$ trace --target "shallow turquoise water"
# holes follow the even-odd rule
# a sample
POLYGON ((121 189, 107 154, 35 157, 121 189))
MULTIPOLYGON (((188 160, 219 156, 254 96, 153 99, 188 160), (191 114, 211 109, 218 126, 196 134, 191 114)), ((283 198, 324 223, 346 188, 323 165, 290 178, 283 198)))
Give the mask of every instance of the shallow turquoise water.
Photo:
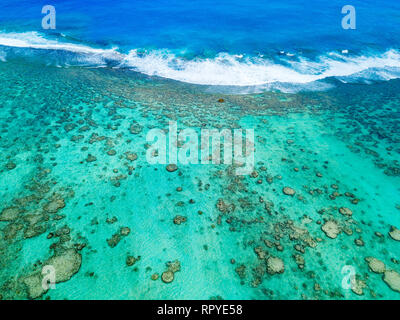
POLYGON ((235 95, 211 94, 206 88, 152 78, 122 70, 45 67, 31 63, 10 61, 0 64, 0 145, 2 156, 0 160, 0 210, 14 206, 20 211, 17 217, 0 222, 0 293, 3 299, 25 299, 33 296, 24 279, 33 274, 52 256, 62 256, 69 247, 83 259, 67 281, 57 283, 56 288, 40 295, 39 299, 398 299, 400 295, 382 280, 382 275, 370 271, 364 258, 372 256, 385 263, 386 268, 400 272, 400 244, 388 235, 391 225, 400 228, 400 164, 399 96, 400 80, 368 85, 336 84, 336 88, 322 93, 235 95), (255 133, 255 166, 258 176, 236 176, 229 165, 178 165, 178 171, 168 172, 163 165, 149 165, 146 160, 146 134, 152 128, 167 129, 169 119, 177 119, 179 128, 192 127, 198 130, 204 122, 208 128, 253 128, 255 133), (361 296, 342 287, 344 265, 354 267, 359 281, 366 282, 361 296), (171 283, 150 279, 154 273, 162 274, 167 268, 165 263, 179 259, 181 267, 171 283), (267 271, 267 260, 269 256, 279 257, 284 263, 284 273, 271 275, 267 271), (342 232, 334 239, 328 238, 320 227, 329 219, 336 221, 342 232), (112 248, 107 241, 123 227, 129 227, 131 232, 112 248), (45 205, 56 198, 64 200, 65 206, 52 213, 45 205), (219 199, 234 206, 235 210, 222 210, 217 206, 219 199), (286 185, 297 191, 294 197, 283 195, 282 190, 286 185), (346 206, 353 211, 352 217, 343 216, 337 210, 346 206), (188 218, 180 225, 172 223, 177 214, 188 218), (140 257, 131 267, 126 264, 127 256, 140 257), (305 261, 302 268, 295 262, 294 255, 301 255, 305 261), (137 160, 131 161, 126 158, 125 152, 137 153, 137 160), (136 122, 142 127, 133 135, 129 127, 136 122), (260 246, 266 257, 260 260, 255 251, 260 246), (96 161, 86 162, 89 154, 96 156, 96 161), (70 232, 56 234, 66 225, 70 232), (93 133, 106 138, 93 140, 93 133), (361 238, 363 242, 361 246, 354 241, 361 238), (106 154, 115 149, 115 155, 106 154))

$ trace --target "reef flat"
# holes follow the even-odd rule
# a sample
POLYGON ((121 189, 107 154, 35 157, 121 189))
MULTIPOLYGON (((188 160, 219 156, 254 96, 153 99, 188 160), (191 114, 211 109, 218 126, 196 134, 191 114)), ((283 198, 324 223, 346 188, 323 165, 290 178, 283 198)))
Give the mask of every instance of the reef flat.
POLYGON ((0 63, 0 294, 1 299, 400 299, 400 80, 371 84, 345 84, 333 80, 335 87, 328 91, 291 94, 275 92, 244 95, 213 94, 207 86, 197 86, 143 76, 130 71, 113 69, 59 68, 21 61, 0 63), (151 165, 146 160, 146 133, 153 128, 167 129, 169 120, 177 120, 179 128, 253 128, 255 133, 255 168, 251 175, 236 176, 233 165, 179 165, 168 171, 165 165, 151 165), (56 287, 44 290, 42 268, 50 264, 56 269, 56 287), (355 278, 349 283, 348 278, 353 271, 355 278))

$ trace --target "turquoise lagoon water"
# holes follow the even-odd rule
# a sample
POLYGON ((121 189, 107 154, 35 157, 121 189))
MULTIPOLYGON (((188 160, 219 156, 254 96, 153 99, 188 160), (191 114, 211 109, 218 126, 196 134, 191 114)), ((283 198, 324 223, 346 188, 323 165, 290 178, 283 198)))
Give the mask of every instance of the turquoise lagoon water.
POLYGON ((305 299, 397 299, 399 294, 388 287, 380 275, 370 271, 364 258, 372 256, 384 262, 387 268, 399 271, 399 242, 388 236, 391 226, 400 226, 399 167, 399 80, 370 85, 340 84, 330 91, 291 94, 269 92, 251 95, 233 95, 211 94, 198 87, 167 80, 157 80, 123 70, 43 67, 30 63, 10 61, 0 64, 2 106, 1 111, 1 188, 2 208, 18 207, 18 218, 1 222, 1 293, 3 298, 28 298, 30 290, 22 282, 53 255, 62 255, 67 248, 75 248, 83 260, 68 281, 57 283, 56 288, 41 295, 39 299, 305 299), (191 127, 198 128, 205 122, 207 127, 255 128, 255 168, 259 177, 235 175, 230 165, 178 165, 178 171, 168 172, 163 165, 149 165, 146 160, 146 134, 150 128, 168 128, 168 119, 178 119, 179 128, 191 127), (342 287, 344 266, 352 266, 365 285, 361 296, 342 287), (266 270, 266 258, 260 259, 254 250, 260 246, 267 256, 283 259, 285 272, 271 275, 266 270), (181 267, 171 283, 150 279, 154 273, 162 274, 167 269, 166 262, 179 260, 181 267), (342 230, 336 239, 329 239, 321 229, 323 222, 334 218, 342 230), (120 232, 121 227, 129 227, 131 232, 112 248, 107 241, 120 232), (64 200, 65 206, 52 212, 45 205, 56 198, 64 200), (286 196, 281 191, 286 185, 296 190, 296 196, 286 196), (352 217, 342 216, 338 207, 349 207, 353 212, 352 217), (217 206, 219 199, 236 207, 226 210, 217 206), (185 216, 187 221, 179 225, 173 222, 175 215, 185 216), (137 153, 137 160, 126 160, 125 152, 137 153), (138 259, 131 267, 126 262, 128 255, 138 259), (131 123, 139 123, 142 128, 131 133, 131 123), (293 255, 301 255, 304 259, 300 268, 293 255), (96 161, 86 162, 89 154, 96 156, 96 161), (308 231, 307 238, 295 236, 308 231), (56 232, 67 226, 70 232, 56 232), (93 140, 93 134, 106 138, 93 140), (294 232, 293 226, 304 230, 294 232), (115 149, 115 155, 106 154, 115 149))
POLYGON ((323 1, 314 4, 249 1, 192 2, 136 1, 85 1, 53 1, 57 11, 57 31, 45 31, 40 29, 40 3, 2 1, 0 13, 0 290, 0 299, 399 299, 400 245, 396 231, 400 226, 400 102, 398 5, 387 1, 357 1, 358 29, 345 32, 340 26, 342 4, 323 1), (170 120, 177 121, 179 128, 253 129, 255 137, 255 167, 252 175, 236 176, 233 165, 182 165, 175 172, 166 171, 166 165, 151 165, 146 161, 147 133, 154 128, 167 130, 170 120), (55 267, 56 289, 43 290, 41 269, 49 264, 55 267), (327 237, 326 225, 337 227, 336 237, 327 237), (367 256, 382 261, 371 268, 366 260, 367 256), (349 286, 347 269, 354 271, 355 281, 349 286), (292 197, 282 193, 285 186, 296 191, 292 197), (350 208, 352 215, 341 214, 339 208, 350 208), (270 261, 279 262, 276 271, 270 261))

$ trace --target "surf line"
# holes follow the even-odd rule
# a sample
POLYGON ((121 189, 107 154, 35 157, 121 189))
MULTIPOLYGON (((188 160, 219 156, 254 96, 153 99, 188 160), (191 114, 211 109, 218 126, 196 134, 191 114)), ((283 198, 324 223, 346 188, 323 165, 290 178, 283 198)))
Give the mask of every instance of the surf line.
POLYGON ((166 304, 163 305, 165 306, 161 306, 157 308, 157 314, 160 315, 181 315, 185 316, 185 318, 189 317, 191 311, 191 307, 187 307, 169 306, 166 304))

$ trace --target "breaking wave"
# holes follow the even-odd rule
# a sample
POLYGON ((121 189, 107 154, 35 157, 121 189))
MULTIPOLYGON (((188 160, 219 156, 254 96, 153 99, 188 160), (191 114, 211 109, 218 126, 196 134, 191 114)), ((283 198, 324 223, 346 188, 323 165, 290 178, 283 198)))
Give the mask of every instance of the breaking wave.
POLYGON ((0 61, 5 61, 8 56, 7 50, 20 50, 41 51, 45 50, 49 53, 43 56, 49 60, 45 63, 68 66, 73 65, 85 66, 127 68, 151 76, 156 76, 193 84, 215 86, 225 86, 258 87, 271 88, 272 85, 283 88, 291 84, 295 87, 303 88, 310 83, 311 90, 317 90, 316 82, 333 76, 343 82, 388 80, 400 77, 400 54, 398 50, 392 49, 382 53, 350 54, 346 50, 326 53, 313 59, 281 52, 275 57, 237 55, 222 53, 210 58, 198 58, 188 59, 166 49, 154 50, 135 49, 125 52, 120 52, 116 47, 108 49, 94 47, 80 43, 68 42, 63 34, 53 38, 46 37, 36 32, 26 32, 24 33, 0 33, 0 61))

